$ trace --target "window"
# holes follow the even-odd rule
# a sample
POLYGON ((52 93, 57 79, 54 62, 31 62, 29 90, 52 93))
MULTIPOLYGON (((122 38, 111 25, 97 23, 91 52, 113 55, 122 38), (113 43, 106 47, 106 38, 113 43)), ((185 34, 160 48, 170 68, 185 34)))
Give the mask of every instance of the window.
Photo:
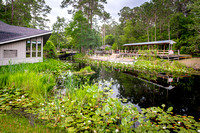
POLYGON ((29 57, 31 57, 31 44, 29 39, 27 42, 26 40, 26 55, 27 59, 29 57))
POLYGON ((41 41, 36 41, 35 39, 33 40, 27 40, 26 43, 26 58, 33 57, 42 57, 42 45, 41 41))
POLYGON ((36 41, 32 41, 32 57, 36 57, 36 41))
POLYGON ((4 50, 4 54, 3 52, 4 58, 17 58, 17 50, 4 50))
POLYGON ((36 56, 41 57, 41 49, 42 51, 41 46, 41 41, 39 41, 37 42, 38 46, 38 55, 36 56))

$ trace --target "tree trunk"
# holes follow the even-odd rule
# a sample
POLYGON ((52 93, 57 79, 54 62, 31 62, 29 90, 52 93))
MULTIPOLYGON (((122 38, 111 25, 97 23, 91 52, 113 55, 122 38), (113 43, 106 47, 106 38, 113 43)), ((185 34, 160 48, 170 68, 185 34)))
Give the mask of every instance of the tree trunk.
POLYGON ((91 0, 90 7, 90 27, 92 30, 93 17, 94 4, 94 0, 91 0))
POLYGON ((156 31, 157 23, 156 20, 157 22, 157 17, 155 13, 155 42, 156 40, 156 31))
POLYGON ((162 29, 161 24, 162 26, 162 21, 160 21, 160 40, 162 40, 161 31, 162 29))
POLYGON ((104 21, 104 46, 105 44, 105 19, 104 21))
POLYGON ((151 33, 151 41, 153 41, 153 28, 152 26, 151 33))
POLYGON ((6 17, 7 9, 7 2, 8 4, 7 0, 6 0, 5 11, 5 15, 6 17))
POLYGON ((170 41, 170 23, 168 19, 168 38, 170 41))
POLYGON ((147 28, 147 31, 148 41, 149 43, 149 28, 147 28))
POLYGON ((14 0, 12 0, 11 7, 12 8, 11 11, 12 12, 11 15, 11 26, 13 23, 14 11, 14 0))

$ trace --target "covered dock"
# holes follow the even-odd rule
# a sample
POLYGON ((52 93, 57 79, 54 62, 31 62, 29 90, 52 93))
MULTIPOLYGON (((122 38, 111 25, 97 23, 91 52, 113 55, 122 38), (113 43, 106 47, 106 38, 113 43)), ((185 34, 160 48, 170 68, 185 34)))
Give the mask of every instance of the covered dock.
POLYGON ((127 57, 136 56, 141 56, 142 54, 147 55, 147 54, 151 56, 156 56, 163 59, 178 59, 182 57, 184 55, 180 55, 180 54, 179 50, 173 51, 172 48, 173 44, 177 43, 176 42, 172 40, 162 40, 164 41, 160 41, 146 42, 136 43, 124 44, 125 50, 120 50, 119 54, 120 54, 121 57, 129 56, 127 57))

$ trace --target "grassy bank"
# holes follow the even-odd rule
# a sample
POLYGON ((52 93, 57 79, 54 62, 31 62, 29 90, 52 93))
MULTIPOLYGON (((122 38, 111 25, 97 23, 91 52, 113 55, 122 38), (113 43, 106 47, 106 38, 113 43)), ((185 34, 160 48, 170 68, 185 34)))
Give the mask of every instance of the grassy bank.
POLYGON ((163 60, 155 58, 150 58, 150 57, 147 59, 143 57, 138 58, 133 64, 128 64, 118 63, 106 61, 101 61, 89 59, 88 57, 80 55, 76 55, 75 59, 79 62, 82 62, 90 65, 103 66, 111 68, 119 69, 121 71, 130 71, 147 72, 155 74, 161 73, 165 73, 169 75, 175 75, 175 76, 187 74, 193 74, 197 72, 192 68, 185 67, 187 66, 183 64, 182 64, 177 61, 173 61, 163 60))
POLYGON ((32 132, 39 133, 49 133, 54 131, 52 131, 43 125, 40 125, 36 123, 31 123, 30 125, 30 121, 24 117, 23 116, 19 116, 11 114, 0 114, 0 124, 1 122, 0 131, 2 133, 34 133, 32 132))

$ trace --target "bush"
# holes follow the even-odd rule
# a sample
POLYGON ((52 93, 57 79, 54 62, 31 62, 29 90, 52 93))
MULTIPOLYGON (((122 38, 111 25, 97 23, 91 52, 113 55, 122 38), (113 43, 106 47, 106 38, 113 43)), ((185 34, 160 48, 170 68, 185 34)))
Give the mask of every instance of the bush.
POLYGON ((105 51, 108 51, 112 49, 108 47, 105 47, 105 51))
POLYGON ((115 42, 112 46, 113 51, 114 50, 117 50, 117 44, 115 42))
POLYGON ((56 49, 54 45, 51 41, 47 41, 46 45, 44 47, 44 56, 47 58, 55 58, 56 56, 56 49))

